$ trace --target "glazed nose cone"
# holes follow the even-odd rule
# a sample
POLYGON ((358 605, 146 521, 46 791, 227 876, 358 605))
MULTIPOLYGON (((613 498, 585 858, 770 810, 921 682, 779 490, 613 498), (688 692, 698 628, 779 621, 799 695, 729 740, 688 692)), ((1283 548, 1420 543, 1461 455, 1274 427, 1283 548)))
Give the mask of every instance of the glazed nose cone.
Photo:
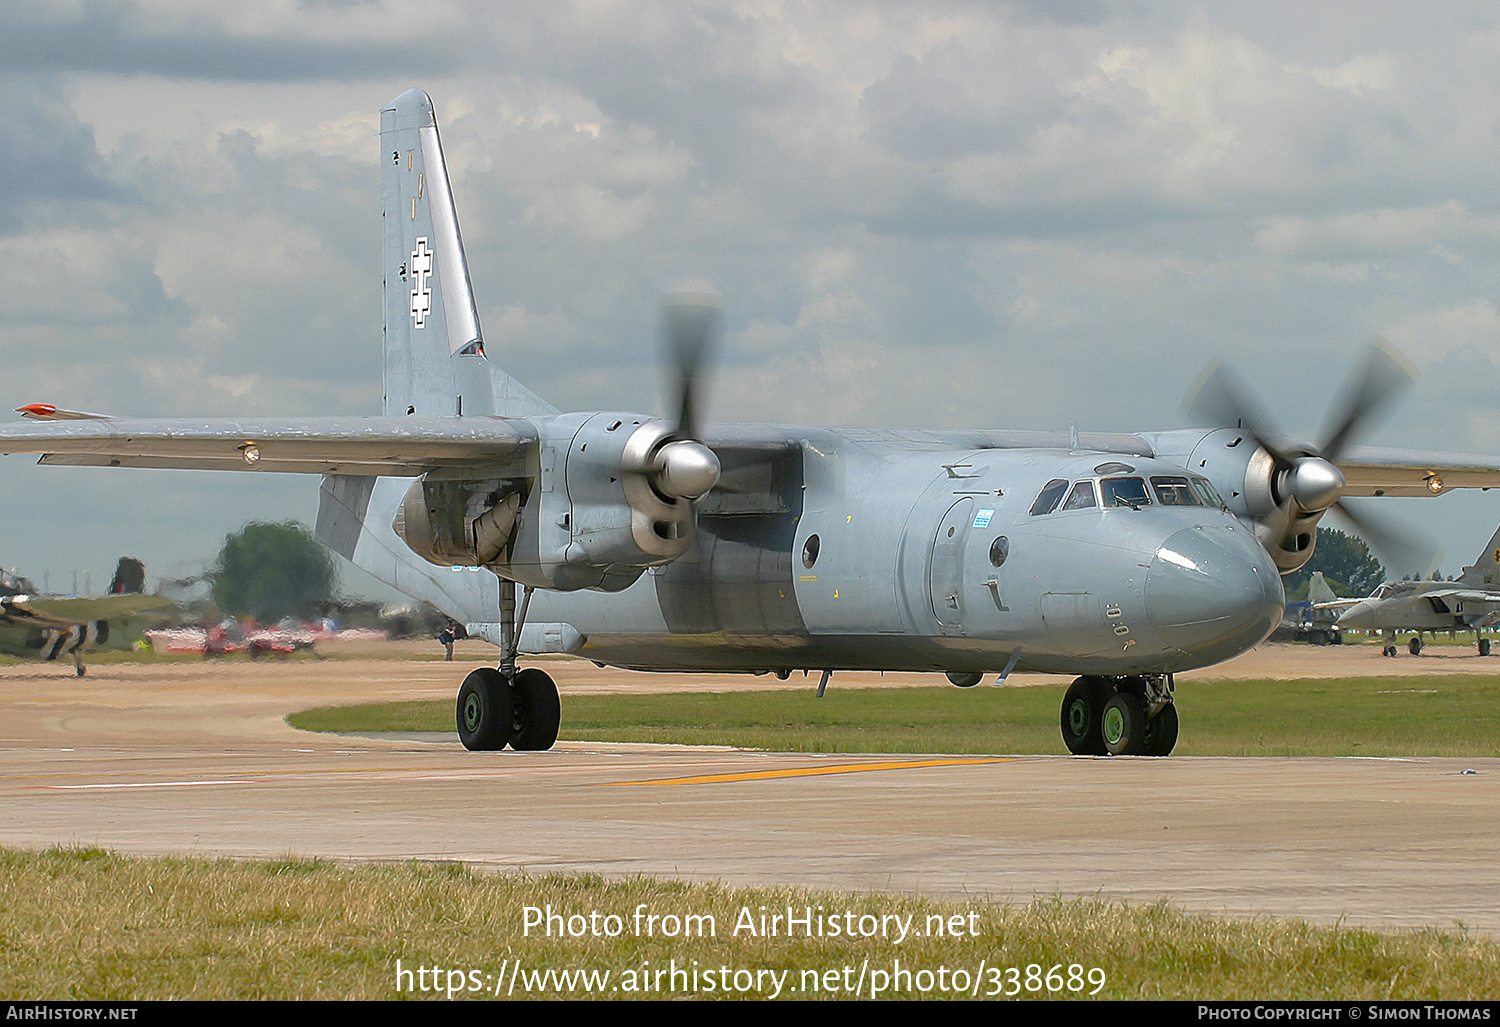
POLYGON ((1186 528, 1172 535, 1158 548, 1146 575, 1145 595, 1147 615, 1161 637, 1169 645, 1212 662, 1236 656, 1264 640, 1279 622, 1284 609, 1284 596, 1278 571, 1266 552, 1248 531, 1232 531, 1226 528, 1186 528))

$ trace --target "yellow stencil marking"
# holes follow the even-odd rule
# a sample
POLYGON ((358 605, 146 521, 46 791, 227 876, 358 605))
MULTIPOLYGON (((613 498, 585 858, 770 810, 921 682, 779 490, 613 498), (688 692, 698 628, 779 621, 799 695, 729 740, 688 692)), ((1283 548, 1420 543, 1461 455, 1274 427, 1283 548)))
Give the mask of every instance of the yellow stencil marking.
POLYGON ((974 758, 849 764, 802 768, 745 772, 640 781, 605 782, 611 786, 705 784, 853 773, 875 771, 1001 763, 1015 761, 1008 758, 974 758))

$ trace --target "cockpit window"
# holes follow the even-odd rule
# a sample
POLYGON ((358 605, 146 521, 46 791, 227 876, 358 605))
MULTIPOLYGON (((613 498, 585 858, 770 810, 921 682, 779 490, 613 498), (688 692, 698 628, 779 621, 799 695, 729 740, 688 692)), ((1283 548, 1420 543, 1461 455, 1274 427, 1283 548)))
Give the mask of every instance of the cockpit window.
POLYGON ((1211 483, 1206 479, 1194 477, 1191 481, 1193 487, 1205 505, 1224 509, 1226 505, 1211 483))
POLYGON ((1032 515, 1038 515, 1050 513, 1056 509, 1068 487, 1069 481, 1062 479, 1055 479, 1048 482, 1041 491, 1029 510, 1032 515))
POLYGON ((1106 508, 1121 507, 1139 508, 1151 504, 1144 479, 1137 477, 1103 479, 1100 484, 1103 490, 1103 503, 1106 508))
POLYGON ((1097 507, 1093 481, 1083 480, 1076 483, 1062 506, 1063 510, 1091 509, 1097 507))
POLYGON ((1191 488, 1186 477, 1170 476, 1152 476, 1150 481, 1158 503, 1165 506, 1197 506, 1202 504, 1191 488))

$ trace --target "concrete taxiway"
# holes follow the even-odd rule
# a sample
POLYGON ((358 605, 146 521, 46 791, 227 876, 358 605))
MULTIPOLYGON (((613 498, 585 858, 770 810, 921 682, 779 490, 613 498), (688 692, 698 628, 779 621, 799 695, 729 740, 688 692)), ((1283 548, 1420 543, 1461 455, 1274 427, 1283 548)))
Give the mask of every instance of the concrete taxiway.
MULTIPOLYGON (((1465 925, 1500 934, 1500 819, 1500 759, 1080 759, 1063 757, 827 756, 749 752, 721 748, 565 743, 546 753, 467 753, 454 738, 366 738, 305 734, 284 725, 286 712, 315 705, 394 698, 452 698, 459 665, 407 660, 358 660, 278 665, 100 665, 80 682, 52 667, 0 668, 0 845, 92 845, 129 853, 457 860, 498 869, 663 875, 736 884, 791 884, 1019 901, 1055 894, 1172 901, 1187 909, 1221 914, 1291 916, 1393 927, 1465 925)), ((715 680, 629 675, 572 663, 551 668, 565 691, 699 686, 715 680)))

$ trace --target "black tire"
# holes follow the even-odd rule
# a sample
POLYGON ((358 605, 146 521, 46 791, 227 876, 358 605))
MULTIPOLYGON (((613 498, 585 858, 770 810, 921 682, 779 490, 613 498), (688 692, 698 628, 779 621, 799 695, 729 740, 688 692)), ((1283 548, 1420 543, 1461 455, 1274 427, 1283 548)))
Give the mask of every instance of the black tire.
POLYGON ((1179 723, 1178 715, 1174 703, 1168 703, 1147 723, 1142 749, 1144 755, 1153 756, 1166 756, 1170 754, 1178 737, 1179 723))
POLYGON ((1065 745, 1073 755, 1105 755, 1106 751, 1100 729, 1100 723, 1104 706, 1112 693, 1107 683, 1098 678, 1080 677, 1072 683, 1066 693, 1061 706, 1061 731, 1065 745))
POLYGON ((1144 744, 1148 722, 1147 709, 1143 698, 1132 693, 1121 692, 1116 694, 1106 703, 1100 722, 1100 728, 1106 751, 1111 755, 1144 755, 1144 744))
POLYGON ((513 728, 509 740, 511 747, 519 751, 538 751, 550 749, 556 741, 560 723, 560 699, 555 683, 546 673, 535 669, 525 669, 517 674, 514 684, 513 728))
POLYGON ((1489 656, 1491 653, 1491 639, 1481 638, 1478 642, 1478 652, 1480 656, 1489 656))
POLYGON ((983 674, 975 672, 960 672, 948 671, 945 676, 955 686, 963 688, 973 687, 982 681, 983 674))
POLYGON ((1382 652, 1382 656, 1393 658, 1397 656, 1398 652, 1397 647, 1393 643, 1385 646, 1382 652))
POLYGON ((465 679, 458 693, 456 715, 459 737, 465 748, 474 751, 492 751, 504 749, 514 731, 514 706, 511 687, 500 672, 493 668, 480 668, 470 673, 465 679))
POLYGON ((1422 640, 1417 636, 1413 636, 1408 643, 1408 650, 1411 656, 1417 656, 1421 653, 1423 646, 1422 640))

